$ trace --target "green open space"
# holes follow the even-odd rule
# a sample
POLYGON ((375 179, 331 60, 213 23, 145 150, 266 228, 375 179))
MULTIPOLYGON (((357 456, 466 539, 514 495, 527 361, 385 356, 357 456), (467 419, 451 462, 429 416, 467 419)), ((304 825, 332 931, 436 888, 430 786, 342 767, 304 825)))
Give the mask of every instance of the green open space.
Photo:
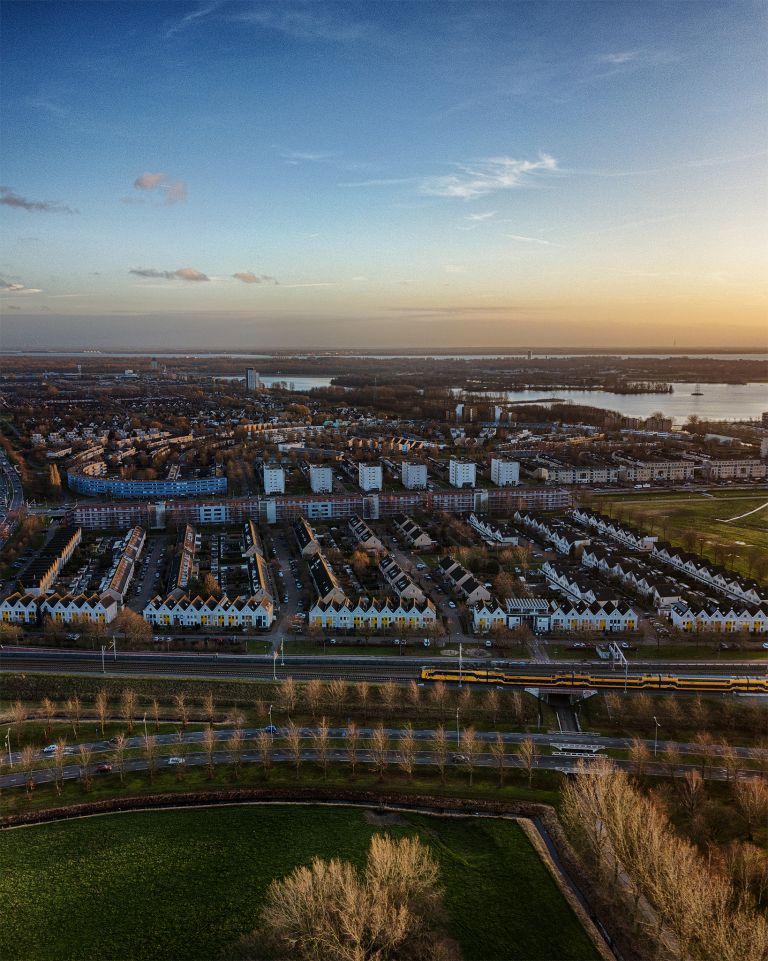
POLYGON ((768 489, 748 492, 717 492, 717 496, 691 492, 669 493, 654 495, 619 495, 596 498, 595 505, 599 510, 648 530, 677 546, 695 551, 746 576, 766 580, 768 573, 760 569, 760 559, 768 557, 768 489), (754 511, 746 517, 739 516, 754 511))
POLYGON ((0 928, 0 956, 9 961, 128 958, 132 961, 206 961, 227 955, 225 949, 258 925, 259 911, 269 882, 315 857, 340 857, 362 865, 371 834, 385 830, 396 836, 416 834, 431 848, 440 866, 450 935, 458 941, 465 959, 561 959, 565 961, 598 958, 597 952, 518 824, 504 820, 433 817, 408 813, 384 828, 375 826, 363 809, 280 805, 246 806, 136 812, 49 824, 5 832, 0 838, 4 869, 0 889, 4 910, 0 928))

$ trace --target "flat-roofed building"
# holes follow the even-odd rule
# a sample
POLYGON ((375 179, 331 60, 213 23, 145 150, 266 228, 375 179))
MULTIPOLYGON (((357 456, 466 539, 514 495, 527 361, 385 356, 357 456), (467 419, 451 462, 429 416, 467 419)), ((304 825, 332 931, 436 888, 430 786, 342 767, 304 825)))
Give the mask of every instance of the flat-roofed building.
POLYGON ((455 488, 474 487, 476 483, 476 465, 471 462, 462 461, 452 458, 449 463, 449 483, 455 488))
POLYGON ((519 484, 519 475, 520 467, 519 462, 515 461, 502 459, 493 457, 491 460, 491 479, 493 483, 500 487, 507 486, 513 486, 519 484))
POLYGON ((309 468, 310 489, 314 493, 332 493, 333 487, 333 471, 331 467, 312 464, 309 468))
POLYGON ((428 472, 426 464, 409 462, 403 462, 401 466, 401 482, 406 489, 413 490, 421 490, 426 489, 428 481, 428 472))
POLYGON ((381 491, 383 487, 383 472, 381 464, 365 463, 360 463, 358 466, 358 484, 362 491, 381 491))

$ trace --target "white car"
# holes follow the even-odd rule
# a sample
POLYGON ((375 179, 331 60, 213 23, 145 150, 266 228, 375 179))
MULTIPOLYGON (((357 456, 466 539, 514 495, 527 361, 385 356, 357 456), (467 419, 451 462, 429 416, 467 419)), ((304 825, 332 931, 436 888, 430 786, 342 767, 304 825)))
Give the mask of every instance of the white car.
POLYGON ((54 754, 57 749, 57 744, 50 744, 42 749, 42 754, 54 754))
POLYGON ((456 606, 455 602, 451 601, 449 601, 448 604, 449 608, 454 609, 456 608, 456 606))
POLYGON ((168 765, 175 766, 179 765, 183 765, 186 763, 185 758, 178 756, 172 756, 168 758, 168 765))

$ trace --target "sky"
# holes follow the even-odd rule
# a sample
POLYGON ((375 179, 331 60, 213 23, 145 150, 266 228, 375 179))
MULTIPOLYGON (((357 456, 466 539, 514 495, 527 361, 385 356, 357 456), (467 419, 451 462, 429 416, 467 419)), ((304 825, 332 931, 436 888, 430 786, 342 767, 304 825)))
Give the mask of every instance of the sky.
POLYGON ((765 347, 768 342, 768 9, 763 3, 651 2, 271 2, 3 2, 0 157, 0 347, 225 349, 611 347, 765 347))

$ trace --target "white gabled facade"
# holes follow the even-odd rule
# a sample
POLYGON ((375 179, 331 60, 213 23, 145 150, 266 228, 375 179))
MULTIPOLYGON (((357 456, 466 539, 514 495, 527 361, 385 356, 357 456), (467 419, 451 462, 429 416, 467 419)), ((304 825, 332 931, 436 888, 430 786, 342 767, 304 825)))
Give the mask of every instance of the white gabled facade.
POLYGON ((164 598, 156 596, 144 607, 143 616, 151 625, 162 627, 212 628, 243 628, 264 629, 270 626, 274 618, 273 601, 267 596, 239 596, 231 599, 226 596, 205 599, 199 596, 191 599, 185 594, 178 598, 170 595, 164 598))
POLYGON ((719 633, 740 633, 763 634, 768 633, 768 612, 763 608, 748 608, 730 604, 695 607, 681 601, 670 606, 667 616, 675 628, 686 633, 714 632, 719 633))
POLYGON ((325 629, 371 632, 391 629, 402 630, 434 631, 437 623, 437 618, 434 606, 431 602, 400 601, 360 598, 355 602, 348 599, 343 602, 316 602, 309 611, 309 625, 325 629))
POLYGON ((0 604, 0 622, 4 623, 25 624, 34 624, 38 620, 41 598, 37 595, 29 593, 14 592, 3 600, 0 604))
POLYGON ((50 616, 55 623, 62 623, 69 624, 87 621, 94 623, 107 624, 114 620, 120 610, 120 605, 114 597, 107 593, 79 594, 80 595, 52 593, 41 602, 40 611, 42 617, 50 616))

